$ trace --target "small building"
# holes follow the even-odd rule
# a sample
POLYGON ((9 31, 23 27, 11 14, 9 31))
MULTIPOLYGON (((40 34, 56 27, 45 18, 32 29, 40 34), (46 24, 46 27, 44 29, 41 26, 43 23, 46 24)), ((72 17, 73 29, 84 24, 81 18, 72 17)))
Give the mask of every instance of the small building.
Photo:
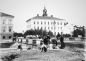
POLYGON ((3 40, 5 40, 12 39, 13 33, 13 23, 12 23, 14 16, 4 13, 0 12, 0 41, 3 40))

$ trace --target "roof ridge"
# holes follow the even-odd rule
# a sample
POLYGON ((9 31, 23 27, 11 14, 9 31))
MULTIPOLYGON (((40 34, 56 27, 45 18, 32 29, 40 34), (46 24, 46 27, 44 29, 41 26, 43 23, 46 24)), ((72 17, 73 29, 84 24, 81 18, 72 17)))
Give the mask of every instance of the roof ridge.
POLYGON ((65 20, 63 19, 62 19, 50 16, 35 16, 31 18, 26 21, 27 22, 33 19, 44 19, 55 20, 65 20))
POLYGON ((30 18, 33 19, 54 19, 59 20, 63 20, 65 19, 55 18, 57 17, 45 16, 37 16, 30 18))
POLYGON ((0 12, 0 15, 3 16, 9 16, 14 18, 14 16, 6 13, 0 12))

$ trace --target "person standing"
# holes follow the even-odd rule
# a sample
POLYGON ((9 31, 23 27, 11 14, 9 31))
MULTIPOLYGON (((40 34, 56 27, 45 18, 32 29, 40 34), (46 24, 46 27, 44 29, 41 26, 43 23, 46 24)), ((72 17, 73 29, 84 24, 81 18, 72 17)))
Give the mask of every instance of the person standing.
POLYGON ((45 44, 42 44, 41 48, 41 52, 47 52, 47 48, 45 44))
POLYGON ((65 47, 64 39, 62 31, 61 34, 60 39, 61 45, 60 49, 64 49, 65 47))
POLYGON ((58 39, 59 39, 61 35, 60 36, 59 31, 56 37, 58 41, 58 39))
POLYGON ((22 46, 23 45, 19 44, 18 47, 18 48, 21 52, 22 49, 22 46))

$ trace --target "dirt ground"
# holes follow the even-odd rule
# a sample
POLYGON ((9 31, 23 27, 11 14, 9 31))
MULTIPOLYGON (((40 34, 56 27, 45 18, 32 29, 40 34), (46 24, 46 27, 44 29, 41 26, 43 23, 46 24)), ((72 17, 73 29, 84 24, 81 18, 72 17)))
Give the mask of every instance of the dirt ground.
MULTIPOLYGON (((67 47, 65 49, 49 50, 47 52, 42 52, 40 50, 27 50, 27 51, 18 51, 16 49, 14 49, 15 46, 17 45, 11 47, 13 47, 6 50, 6 49, 4 50, 3 49, 1 50, 2 52, 1 51, 2 55, 6 56, 6 55, 16 54, 16 53, 19 54, 19 56, 11 61, 82 61, 82 60, 85 60, 85 56, 86 56, 86 51, 84 52, 83 50, 82 51, 80 51, 79 50, 77 51, 77 49, 73 47, 70 48, 70 47, 67 47), (13 48, 13 49, 12 49, 13 48), (11 52, 11 53, 10 53, 11 52), (85 53, 85 54, 84 53, 85 53)), ((74 42, 75 43, 75 42, 74 42)), ((81 49, 81 48, 80 48, 81 49)), ((1 55, 1 54, 0 55, 1 55)))
POLYGON ((41 52, 37 50, 27 51, 21 51, 19 54, 21 55, 19 57, 13 60, 14 61, 82 61, 84 59, 83 56, 84 55, 77 54, 73 52, 68 51, 60 49, 61 50, 49 50, 46 52, 41 52))

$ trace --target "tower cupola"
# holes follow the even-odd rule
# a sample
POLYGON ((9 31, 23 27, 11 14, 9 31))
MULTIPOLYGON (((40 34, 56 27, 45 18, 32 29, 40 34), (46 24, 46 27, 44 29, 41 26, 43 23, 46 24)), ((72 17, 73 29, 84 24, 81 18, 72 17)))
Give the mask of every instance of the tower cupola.
POLYGON ((43 12, 43 16, 47 16, 47 10, 44 6, 43 12))

